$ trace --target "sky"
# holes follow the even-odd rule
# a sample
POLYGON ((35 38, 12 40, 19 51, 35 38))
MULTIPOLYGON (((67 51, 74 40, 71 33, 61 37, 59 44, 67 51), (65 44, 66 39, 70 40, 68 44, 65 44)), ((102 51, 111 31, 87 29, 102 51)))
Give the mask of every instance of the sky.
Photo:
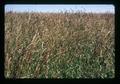
POLYGON ((5 12, 11 11, 20 12, 33 12, 31 11, 36 12, 58 12, 63 11, 64 12, 66 10, 71 10, 71 9, 75 12, 79 10, 79 11, 86 12, 101 13, 110 12, 111 13, 115 13, 115 9, 114 5, 110 4, 112 5, 105 4, 107 5, 103 4, 105 5, 96 5, 98 4, 94 5, 95 4, 91 5, 93 4, 87 5, 72 5, 74 4, 70 5, 61 5, 57 4, 56 6, 56 4, 52 5, 53 4, 49 5, 46 4, 46 5, 41 4, 43 5, 39 4, 41 5, 36 4, 38 5, 31 4, 33 5, 29 4, 31 5, 26 4, 28 5, 22 4, 18 5, 20 4, 8 4, 6 5, 5 6, 5 12))

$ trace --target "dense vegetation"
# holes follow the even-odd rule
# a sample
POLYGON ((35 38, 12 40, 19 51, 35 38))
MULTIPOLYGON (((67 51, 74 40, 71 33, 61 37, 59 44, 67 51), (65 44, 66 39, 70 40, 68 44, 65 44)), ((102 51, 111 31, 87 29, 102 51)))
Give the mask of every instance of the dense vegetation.
POLYGON ((115 74, 115 67, 114 62, 115 64, 114 43, 114 14, 107 13, 103 14, 85 13, 80 12, 74 13, 65 12, 57 13, 22 13, 8 12, 6 13, 5 14, 5 77, 8 78, 113 78, 115 74))

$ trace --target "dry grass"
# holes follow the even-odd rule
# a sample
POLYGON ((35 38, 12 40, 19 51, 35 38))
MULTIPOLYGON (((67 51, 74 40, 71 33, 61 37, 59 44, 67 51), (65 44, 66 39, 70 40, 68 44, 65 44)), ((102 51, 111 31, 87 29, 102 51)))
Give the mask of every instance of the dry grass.
POLYGON ((115 74, 114 64, 115 60, 114 47, 114 15, 109 13, 102 14, 86 13, 79 13, 81 12, 73 13, 67 13, 69 12, 61 13, 19 13, 7 12, 9 13, 5 13, 5 77, 8 78, 113 78, 115 74))

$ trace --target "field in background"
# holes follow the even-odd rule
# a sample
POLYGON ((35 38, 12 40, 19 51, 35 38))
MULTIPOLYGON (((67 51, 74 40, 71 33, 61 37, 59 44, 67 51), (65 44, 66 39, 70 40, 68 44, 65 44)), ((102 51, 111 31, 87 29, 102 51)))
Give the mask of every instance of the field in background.
POLYGON ((73 13, 67 13, 69 12, 61 13, 26 13, 19 13, 7 12, 9 13, 5 13, 5 64, 4 62, 5 68, 5 72, 4 74, 6 78, 114 78, 115 72, 115 67, 114 62, 115 64, 114 43, 114 30, 115 26, 114 21, 114 14, 107 13, 103 14, 85 13, 79 13, 81 12, 73 13))

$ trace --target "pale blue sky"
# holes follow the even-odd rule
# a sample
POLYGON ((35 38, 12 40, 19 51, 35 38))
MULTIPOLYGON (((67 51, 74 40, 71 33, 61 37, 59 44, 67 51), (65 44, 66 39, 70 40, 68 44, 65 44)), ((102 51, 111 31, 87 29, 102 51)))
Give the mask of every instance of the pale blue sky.
POLYGON ((44 4, 37 5, 39 4, 35 5, 31 4, 33 5, 29 4, 31 5, 19 4, 21 5, 17 4, 8 4, 6 5, 5 6, 5 12, 9 11, 24 12, 28 11, 31 12, 31 11, 38 12, 57 12, 61 10, 61 11, 68 10, 72 9, 74 11, 78 11, 79 10, 85 12, 90 12, 101 13, 108 12, 115 13, 115 10, 114 5, 110 4, 112 5, 106 5, 108 4, 104 5, 106 4, 102 5, 98 5, 100 4, 96 5, 98 4, 94 5, 95 4, 91 5, 93 4, 87 5, 77 5, 79 4, 75 5, 71 4, 73 5, 65 5, 61 4, 63 5, 53 4, 47 5, 49 4, 43 5, 44 4))

